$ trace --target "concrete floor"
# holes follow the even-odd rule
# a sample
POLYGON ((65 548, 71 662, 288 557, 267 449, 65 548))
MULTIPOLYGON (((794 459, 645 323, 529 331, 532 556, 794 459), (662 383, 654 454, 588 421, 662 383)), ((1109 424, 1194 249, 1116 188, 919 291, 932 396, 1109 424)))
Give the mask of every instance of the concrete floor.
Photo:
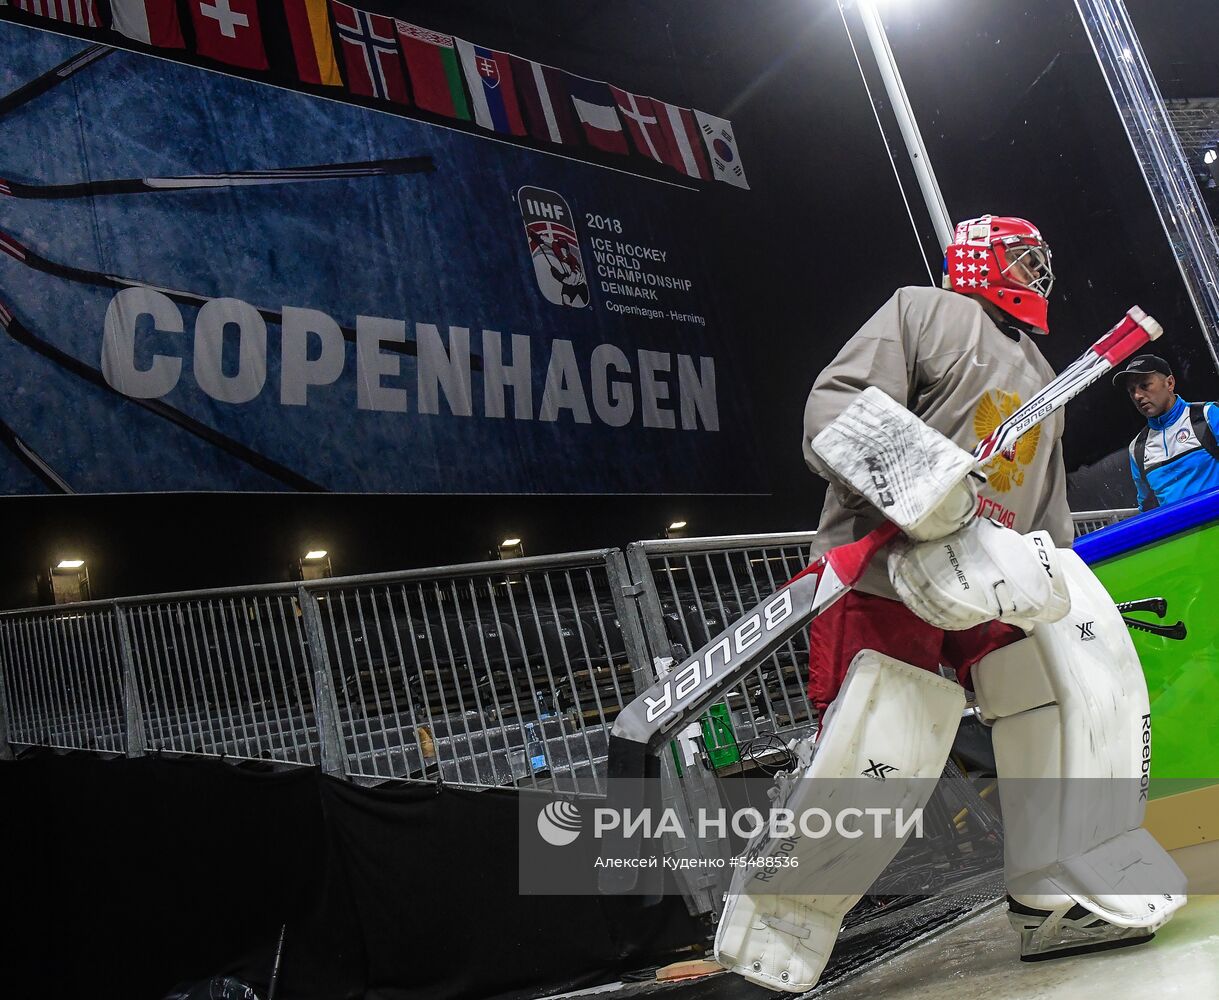
POLYGON ((1016 936, 1008 925, 1005 905, 994 906, 978 916, 818 996, 833 1000, 922 1000, 927 997, 943 1000, 1076 1000, 1082 997, 1102 997, 1106 1000, 1140 1000, 1181 997, 1196 1000, 1219 998, 1219 842, 1177 850, 1173 855, 1189 878, 1190 902, 1147 944, 1108 953, 1037 963, 1019 962, 1016 936))

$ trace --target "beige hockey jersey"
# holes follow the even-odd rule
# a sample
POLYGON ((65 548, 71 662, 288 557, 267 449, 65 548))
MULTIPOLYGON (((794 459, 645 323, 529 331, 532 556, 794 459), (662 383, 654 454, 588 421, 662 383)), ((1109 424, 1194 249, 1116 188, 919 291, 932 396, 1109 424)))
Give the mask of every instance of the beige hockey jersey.
MULTIPOLYGON (((865 388, 875 385, 966 450, 970 450, 1004 418, 1049 382, 1055 374, 1027 334, 1015 339, 998 329, 977 301, 957 293, 928 287, 903 287, 870 318, 817 377, 805 406, 803 450, 808 467, 830 481, 812 553, 814 559, 832 547, 858 539, 883 521, 882 514, 832 476, 811 450, 811 440, 865 388)), ((1070 547, 1074 529, 1066 499, 1066 479, 1061 450, 1063 415, 1060 410, 1026 433, 1011 452, 996 457, 982 469, 988 480, 979 492, 979 513, 1020 532, 1048 530, 1058 546, 1070 547)), ((857 589, 896 600, 880 557, 869 568, 857 589)))

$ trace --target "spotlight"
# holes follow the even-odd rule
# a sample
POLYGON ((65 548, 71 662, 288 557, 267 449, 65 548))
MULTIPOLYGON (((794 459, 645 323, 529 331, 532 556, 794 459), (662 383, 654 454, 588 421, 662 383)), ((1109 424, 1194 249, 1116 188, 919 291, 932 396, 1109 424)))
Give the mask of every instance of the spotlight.
POLYGON ((524 556, 523 540, 519 537, 511 537, 503 540, 499 543, 498 550, 498 558, 503 559, 518 558, 524 556))
POLYGON ((319 548, 310 548, 300 558, 298 564, 300 580, 305 581, 325 578, 333 575, 331 560, 327 550, 319 548))
POLYGON ((1208 165, 1214 164, 1219 156, 1214 148, 1205 151, 1203 158, 1204 162, 1208 165))
POLYGON ((687 522, 684 520, 677 520, 670 523, 665 530, 664 534, 666 538, 683 538, 686 534, 687 522))
POLYGON ((51 599, 54 604, 63 604, 89 600, 91 596, 88 570, 84 559, 71 557, 61 559, 48 571, 47 578, 51 599))

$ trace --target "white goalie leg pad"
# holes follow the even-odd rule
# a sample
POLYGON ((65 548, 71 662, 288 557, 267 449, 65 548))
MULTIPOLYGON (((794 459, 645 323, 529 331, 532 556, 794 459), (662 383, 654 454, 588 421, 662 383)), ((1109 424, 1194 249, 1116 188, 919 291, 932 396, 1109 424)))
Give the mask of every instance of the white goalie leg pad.
POLYGON ((1145 813, 1151 755, 1150 707, 1145 679, 1128 632, 1109 594, 1079 557, 1069 550, 1059 550, 1060 565, 1069 585, 1071 609, 1061 621, 1037 624, 1028 638, 991 653, 972 668, 975 689, 982 716, 993 723, 994 746, 1005 829, 1005 869, 1010 895, 1024 906, 1053 912, 1076 903, 1116 926, 1156 929, 1185 902, 1185 875, 1141 824, 1145 813))
POLYGON ((793 863, 789 868, 738 867, 716 934, 715 955, 720 964, 754 982, 775 989, 801 993, 814 987, 836 941, 843 917, 890 862, 905 840, 899 818, 916 816, 927 801, 946 762, 964 705, 964 691, 938 675, 866 649, 855 656, 812 754, 808 740, 801 745, 798 768, 779 776, 773 808, 791 810, 799 823, 818 811, 839 817, 865 804, 886 811, 885 837, 853 838, 820 822, 817 837, 803 832, 804 822, 793 837, 772 838, 764 831, 749 846, 745 860, 780 856, 793 863))
POLYGON ((976 507, 978 479, 970 474, 977 467, 973 456, 880 390, 872 385, 859 394, 835 420, 825 427, 811 442, 814 455, 834 474, 860 494, 911 537, 928 541, 949 534, 971 521, 976 507))

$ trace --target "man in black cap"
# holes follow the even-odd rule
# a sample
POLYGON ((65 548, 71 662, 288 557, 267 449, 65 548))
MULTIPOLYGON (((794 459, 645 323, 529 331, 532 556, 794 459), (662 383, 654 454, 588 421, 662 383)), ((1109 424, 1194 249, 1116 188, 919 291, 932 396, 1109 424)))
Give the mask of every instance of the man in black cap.
POLYGON ((1123 384, 1134 405, 1147 420, 1147 425, 1129 445, 1131 474, 1137 487, 1139 510, 1146 511, 1219 487, 1219 407, 1214 403, 1189 403, 1177 396, 1175 379, 1167 362, 1158 355, 1144 354, 1134 358, 1112 378, 1115 385, 1123 384))

